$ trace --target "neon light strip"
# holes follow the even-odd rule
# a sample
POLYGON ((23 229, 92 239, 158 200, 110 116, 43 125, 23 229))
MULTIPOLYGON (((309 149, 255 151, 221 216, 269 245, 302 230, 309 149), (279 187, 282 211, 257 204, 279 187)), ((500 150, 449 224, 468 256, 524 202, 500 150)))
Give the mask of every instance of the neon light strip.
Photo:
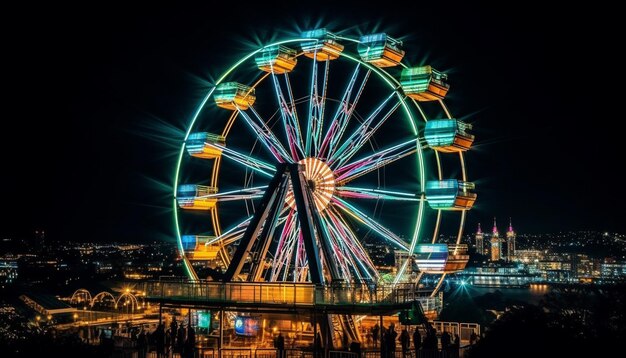
MULTIPOLYGON (((336 150, 337 146, 344 134, 347 128, 350 119, 353 113, 360 98, 371 73, 371 70, 368 69, 361 84, 357 93, 352 103, 346 110, 342 111, 342 115, 337 123, 338 123, 338 129, 336 133, 333 130, 332 134, 329 129, 328 137, 331 138, 329 152, 329 158, 336 150)), ((348 104, 346 102, 346 107, 348 104)))
POLYGON ((346 198, 369 199, 397 200, 402 201, 415 201, 419 202, 423 200, 418 194, 406 193, 367 188, 346 186, 336 188, 338 195, 346 198))
POLYGON ((255 123, 249 115, 245 111, 240 110, 238 107, 237 109, 248 125, 253 131, 255 136, 258 136, 259 140, 274 157, 279 163, 285 162, 289 157, 289 156, 282 147, 282 145, 273 142, 272 137, 273 135, 261 119, 262 127, 255 123))
POLYGON ((328 82, 330 60, 326 60, 325 69, 322 86, 322 95, 317 107, 317 112, 319 116, 317 119, 317 124, 315 128, 314 139, 314 145, 315 149, 314 152, 316 157, 319 157, 319 152, 321 141, 324 118, 325 107, 326 101, 328 82))
POLYGON ((392 243, 404 250, 408 250, 409 247, 407 245, 402 239, 380 224, 357 209, 342 199, 334 196, 332 200, 334 204, 335 204, 346 213, 354 218, 359 222, 365 225, 392 243))
MULTIPOLYGON (((329 156, 328 163, 332 168, 336 166, 332 164, 337 160, 340 160, 343 153, 347 150, 351 151, 355 147, 366 137, 368 132, 372 134, 374 133, 370 130, 370 126, 374 119, 378 116, 393 97, 395 93, 391 93, 363 122, 360 126, 355 129, 342 146, 329 156)), ((397 107, 397 105, 391 108, 394 110, 385 117, 389 117, 397 107)), ((368 136, 365 141, 370 138, 368 136)))
POLYGON ((273 177, 275 175, 267 172, 268 171, 275 172, 276 168, 272 165, 257 159, 244 154, 238 152, 230 148, 224 147, 225 146, 211 144, 212 147, 217 148, 222 151, 222 156, 223 156, 245 166, 269 177, 273 177))
POLYGON ((358 177, 385 166, 393 162, 416 152, 414 145, 417 139, 412 139, 410 140, 387 149, 382 150, 374 154, 351 163, 339 168, 335 171, 336 181, 339 182, 348 182, 358 177))
POLYGON ((220 235, 211 240, 207 242, 207 244, 211 244, 219 241, 224 240, 230 236, 239 234, 239 233, 244 231, 246 226, 247 226, 252 218, 252 216, 249 217, 230 229, 229 229, 220 235))
POLYGON ((350 98, 352 90, 359 72, 360 64, 357 63, 357 65, 347 86, 342 97, 341 101, 331 122, 331 124, 324 137, 324 139, 318 153, 318 157, 324 157, 325 152, 330 143, 338 139, 334 132, 344 125, 340 124, 348 120, 352 112, 348 109, 355 107, 350 105, 350 98))
POLYGON ((298 147, 298 141, 296 131, 293 124, 293 116, 283 95, 283 92, 277 77, 273 72, 271 76, 281 114, 283 125, 288 142, 292 161, 296 162, 300 160, 302 156, 300 147, 298 147))
POLYGON ((284 78, 287 85, 288 93, 290 104, 290 111, 292 118, 293 124, 295 128, 297 141, 300 152, 304 154, 304 144, 303 140, 297 111, 294 99, 293 94, 291 83, 289 79, 288 73, 284 73, 284 78))
POLYGON ((238 196, 237 194, 245 192, 252 192, 248 195, 258 195, 259 193, 263 194, 263 189, 267 189, 267 186, 258 186, 260 187, 247 188, 218 193, 214 194, 210 194, 198 196, 194 197, 197 198, 219 198, 225 196, 229 196, 231 195, 238 196))
POLYGON ((345 239, 348 244, 350 253, 355 257, 356 261, 363 269, 369 278, 377 281, 379 278, 378 270, 376 270, 375 266, 371 259, 357 238, 338 211, 332 207, 327 212, 328 218, 332 220, 339 232, 339 237, 345 239))

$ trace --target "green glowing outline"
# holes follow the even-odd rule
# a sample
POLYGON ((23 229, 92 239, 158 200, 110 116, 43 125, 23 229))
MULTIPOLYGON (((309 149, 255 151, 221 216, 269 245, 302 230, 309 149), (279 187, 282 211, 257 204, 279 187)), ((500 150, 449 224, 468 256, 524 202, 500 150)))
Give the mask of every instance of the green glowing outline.
MULTIPOLYGON (((272 43, 258 49, 250 53, 242 58, 224 72, 215 82, 198 106, 193 115, 186 132, 178 155, 173 186, 173 198, 174 222, 178 248, 188 276, 197 280, 196 272, 192 269, 191 264, 185 255, 182 243, 178 214, 178 208, 176 198, 181 166, 183 157, 185 150, 185 143, 194 127, 195 123, 206 104, 218 85, 229 75, 242 64, 263 50, 269 47, 297 42, 308 41, 312 39, 305 39, 297 38, 272 43)), ((386 82, 395 93, 403 107, 416 139, 417 158, 420 182, 420 189, 423 194, 426 180, 425 177, 426 168, 422 151, 418 137, 418 130, 416 126, 416 120, 408 106, 404 95, 401 91, 401 87, 399 81, 392 76, 386 71, 347 54, 342 51, 340 55, 360 64, 375 72, 385 82, 386 82)), ((422 199, 419 204, 417 216, 414 231, 409 250, 409 256, 413 253, 419 240, 419 235, 423 220, 425 200, 422 193, 422 199)), ((358 40, 342 36, 337 39, 345 40, 358 43, 358 40)), ((422 112, 420 106, 413 101, 419 112, 422 112)), ((399 63, 403 67, 407 67, 404 63, 399 63)), ((421 113, 424 120, 428 119, 421 113)), ((439 162, 438 154, 437 156, 437 162, 439 162)), ((438 175, 441 176, 440 169, 438 175)), ((404 264, 403 269, 407 266, 404 264)))

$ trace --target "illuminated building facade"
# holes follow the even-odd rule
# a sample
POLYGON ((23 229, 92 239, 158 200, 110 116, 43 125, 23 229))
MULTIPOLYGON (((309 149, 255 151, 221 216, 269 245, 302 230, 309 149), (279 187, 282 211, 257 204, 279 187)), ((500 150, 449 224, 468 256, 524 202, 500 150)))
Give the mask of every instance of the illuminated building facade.
POLYGON ((497 261, 501 259, 501 240, 499 237, 499 233, 497 227, 496 220, 494 217, 494 225, 492 229, 491 246, 491 261, 497 261))
POLYGON ((507 251, 506 256, 507 261, 512 262, 515 256, 516 242, 516 234, 514 230, 513 231, 512 222, 510 218, 510 224, 507 232, 506 235, 507 251))
POLYGON ((478 223, 478 226, 477 231, 475 235, 475 240, 476 252, 479 254, 483 255, 485 254, 484 243, 484 235, 482 231, 480 223, 478 223))

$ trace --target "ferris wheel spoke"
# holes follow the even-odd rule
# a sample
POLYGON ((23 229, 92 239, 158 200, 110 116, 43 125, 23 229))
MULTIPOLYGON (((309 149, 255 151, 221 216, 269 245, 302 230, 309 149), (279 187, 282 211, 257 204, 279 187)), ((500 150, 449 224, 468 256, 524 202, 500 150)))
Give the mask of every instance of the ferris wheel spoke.
POLYGON ((261 142, 277 161, 281 163, 288 161, 290 157, 266 124, 260 117, 251 105, 249 108, 254 114, 260 124, 256 123, 246 112, 238 108, 237 109, 248 125, 258 137, 261 142))
POLYGON ((380 200, 379 199, 385 200, 406 201, 419 202, 423 200, 418 193, 410 193, 377 189, 359 187, 349 186, 342 186, 336 188, 338 196, 345 198, 370 199, 380 200))
POLYGON ((399 107, 401 102, 391 100, 397 97, 395 92, 387 97, 361 124, 344 142, 334 153, 331 153, 328 163, 333 168, 339 167, 357 153, 361 148, 399 107), (375 122, 379 116, 381 118, 375 122), (387 110, 383 112, 386 108, 387 110))
POLYGON ((239 152, 231 148, 220 145, 211 144, 211 146, 221 150, 222 156, 227 158, 239 164, 262 174, 269 177, 273 177, 276 170, 274 166, 270 164, 245 154, 239 152))
POLYGON ((197 198, 210 199, 215 199, 219 202, 231 201, 242 200, 248 200, 261 198, 267 186, 258 186, 260 187, 247 188, 211 194, 200 196, 197 198))
POLYGON ((326 97, 330 60, 325 61, 324 73, 321 85, 321 95, 320 92, 320 88, 317 61, 313 59, 309 105, 309 113, 305 149, 306 156, 316 155, 318 153, 321 142, 326 97))
POLYGON ((268 138, 269 142, 275 147, 275 149, 279 151, 286 161, 289 161, 290 156, 283 146, 280 140, 279 140, 268 126, 267 123, 262 117, 256 110, 253 106, 250 106, 249 109, 254 115, 263 131, 264 135, 268 138))
POLYGON ((405 251, 409 249, 408 244, 398 236, 372 218, 368 216, 344 200, 338 197, 333 197, 332 202, 335 205, 348 215, 354 218, 358 222, 364 225, 372 230, 388 241, 405 251))
POLYGON ((327 258, 326 265, 333 266, 335 271, 338 272, 340 278, 349 281, 350 276, 349 259, 349 255, 346 251, 345 245, 337 234, 335 229, 332 224, 322 215, 322 221, 324 222, 324 226, 328 228, 326 239, 329 243, 333 253, 332 257, 327 258))
POLYGON ((286 216, 281 234, 280 234, 276 249, 274 256, 275 258, 274 263, 272 266, 271 277, 275 280, 279 275, 284 266, 286 271, 288 271, 289 262, 285 262, 285 258, 291 256, 286 254, 294 249, 291 248, 294 244, 292 235, 295 222, 294 218, 295 216, 295 210, 291 209, 288 215, 286 216))
POLYGON ((284 77, 287 89, 289 100, 289 106, 290 112, 292 116, 293 123, 297 140, 296 142, 300 151, 304 156, 304 142, 301 129, 297 111, 290 79, 289 78, 289 74, 285 72, 284 77))
POLYGON ((327 213, 328 218, 332 223, 331 227, 333 227, 336 234, 346 246, 349 254, 351 263, 358 273, 360 271, 359 277, 367 276, 371 280, 377 280, 378 277, 376 268, 369 256, 352 231, 347 223, 334 208, 330 207, 327 213))
POLYGON ((358 177, 366 174, 374 170, 378 169, 416 152, 419 141, 415 139, 412 139, 405 142, 377 152, 377 153, 355 161, 338 168, 335 172, 335 181, 341 183, 346 183, 358 177))
POLYGON ((370 68, 367 70, 356 92, 355 97, 351 99, 360 69, 360 63, 358 63, 346 88, 341 101, 328 130, 327 131, 319 151, 318 157, 325 157, 327 150, 329 155, 335 151, 337 145, 340 141, 346 129, 350 119, 356 107, 371 72, 370 68))
POLYGON ((219 242, 233 242, 241 238, 244 234, 245 230, 252 218, 252 215, 232 227, 218 236, 208 241, 205 245, 208 245, 219 242))
MULTIPOLYGON (((289 104, 285 98, 285 97, 276 74, 272 73, 272 80, 281 114, 283 125, 288 142, 292 161, 296 162, 304 156, 300 144, 301 138, 300 140, 299 126, 297 116, 295 112, 295 107, 293 104, 293 100, 291 96, 291 89, 289 88, 290 100, 289 104)), ((286 77, 286 81, 289 87, 289 83, 286 77)))
POLYGON ((329 216, 335 220, 338 230, 341 230, 341 237, 345 237, 350 248, 350 250, 356 261, 363 269, 367 276, 371 279, 377 280, 379 275, 374 264, 356 236, 352 231, 346 221, 336 209, 332 208, 329 211, 329 216))

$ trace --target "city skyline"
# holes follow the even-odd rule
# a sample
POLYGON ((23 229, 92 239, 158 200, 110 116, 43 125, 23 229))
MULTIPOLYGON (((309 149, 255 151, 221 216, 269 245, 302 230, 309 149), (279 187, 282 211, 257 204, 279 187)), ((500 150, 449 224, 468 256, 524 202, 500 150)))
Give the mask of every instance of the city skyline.
MULTIPOLYGON (((19 129, 45 150, 45 159, 22 154, 8 158, 9 167, 16 168, 8 180, 8 201, 15 207, 2 234, 23 233, 41 227, 57 238, 72 240, 87 234, 101 240, 174 240, 171 222, 170 198, 174 161, 182 133, 198 101, 210 85, 210 79, 255 42, 269 40, 263 29, 270 31, 279 15, 268 13, 263 17, 241 14, 242 29, 232 38, 220 38, 219 26, 194 14, 182 16, 186 9, 153 9, 142 11, 131 9, 124 13, 108 12, 79 19, 60 14, 58 23, 48 19, 37 19, 32 25, 43 30, 36 49, 18 47, 22 66, 31 66, 19 88, 22 93, 30 93, 32 83, 53 83, 55 90, 42 97, 19 129), (93 40, 85 43, 72 33, 78 27, 93 40)), ((592 64, 597 59, 588 52, 579 53, 575 45, 577 30, 573 19, 565 22, 565 35, 549 27, 551 13, 537 14, 532 27, 525 27, 512 16, 493 17, 483 8, 458 8, 444 12, 430 9, 435 15, 412 24, 406 15, 395 13, 380 21, 360 20, 346 31, 385 30, 422 50, 408 60, 415 63, 427 58, 450 75, 453 89, 450 100, 456 114, 475 125, 476 143, 468 158, 469 174, 477 186, 478 202, 467 218, 466 234, 479 222, 486 223, 494 216, 514 219, 520 232, 550 232, 587 229, 624 233, 624 226, 616 210, 597 210, 611 207, 610 198, 603 194, 603 169, 613 163, 617 147, 617 133, 590 124, 585 130, 586 137, 605 136, 602 150, 592 146, 570 144, 581 129, 571 124, 603 112, 576 103, 574 71, 579 62, 568 61, 575 55, 592 64), (544 77, 550 80, 550 90, 542 89, 544 77)), ((313 11, 308 17, 291 19, 281 28, 292 29, 320 24, 330 28, 337 23, 326 13, 313 11)), ((372 10, 366 7, 355 10, 363 19, 371 17, 372 10)), ((337 13, 352 11, 341 7, 337 13)))

